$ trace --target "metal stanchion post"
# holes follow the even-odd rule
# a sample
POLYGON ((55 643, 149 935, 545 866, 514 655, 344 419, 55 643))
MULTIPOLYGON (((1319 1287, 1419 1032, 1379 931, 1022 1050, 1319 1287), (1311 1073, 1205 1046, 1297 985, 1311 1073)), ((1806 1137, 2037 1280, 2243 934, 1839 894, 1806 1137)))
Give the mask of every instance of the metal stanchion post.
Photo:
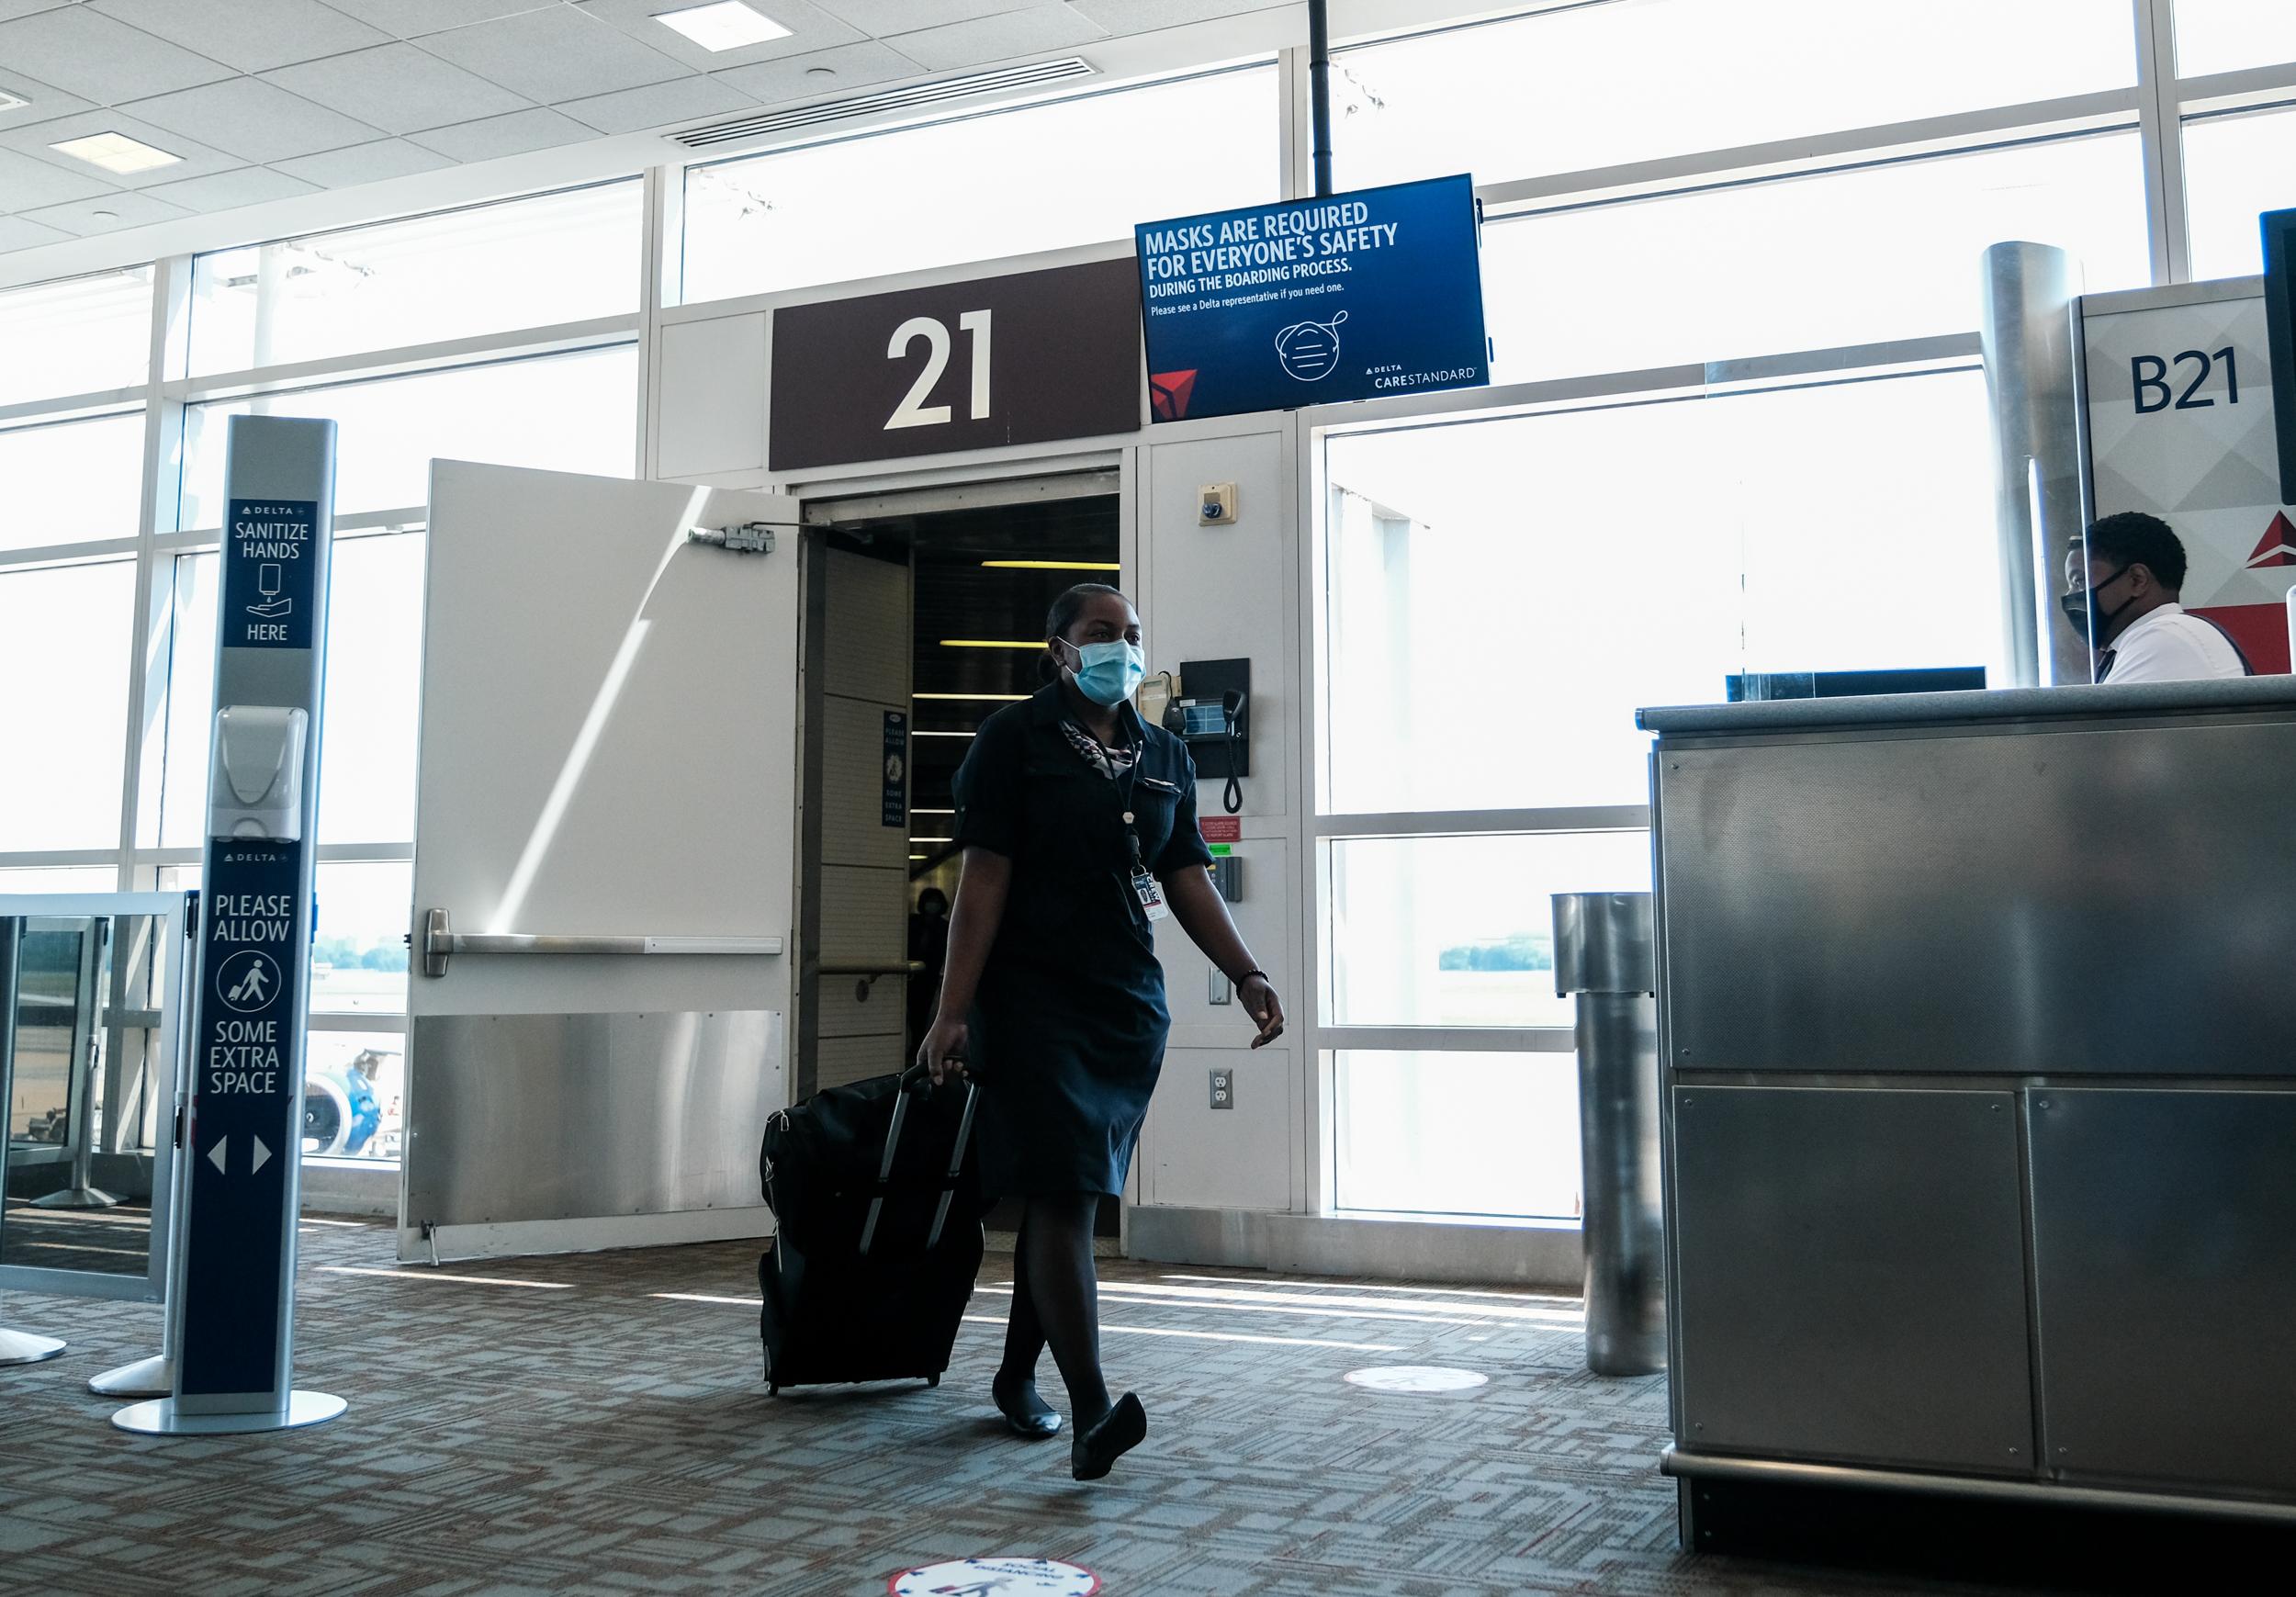
POLYGON ((1650 894, 1559 894, 1553 899, 1556 984, 1559 995, 1575 996, 1582 1162, 1587 1364, 1592 1372, 1614 1377, 1662 1371, 1667 1366, 1660 1184, 1655 960, 1650 894))

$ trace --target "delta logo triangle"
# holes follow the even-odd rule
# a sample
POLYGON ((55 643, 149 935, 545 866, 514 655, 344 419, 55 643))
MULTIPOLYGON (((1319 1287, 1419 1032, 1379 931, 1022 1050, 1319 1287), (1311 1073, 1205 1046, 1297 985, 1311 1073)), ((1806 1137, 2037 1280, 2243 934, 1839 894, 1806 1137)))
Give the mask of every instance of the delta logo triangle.
POLYGON ((1151 375, 1151 397, 1155 420, 1168 422, 1187 419, 1198 374, 1198 370, 1189 370, 1151 375))
POLYGON ((2296 567, 2296 525, 2291 523, 2284 512, 2278 512, 2246 562, 2247 569, 2296 567))

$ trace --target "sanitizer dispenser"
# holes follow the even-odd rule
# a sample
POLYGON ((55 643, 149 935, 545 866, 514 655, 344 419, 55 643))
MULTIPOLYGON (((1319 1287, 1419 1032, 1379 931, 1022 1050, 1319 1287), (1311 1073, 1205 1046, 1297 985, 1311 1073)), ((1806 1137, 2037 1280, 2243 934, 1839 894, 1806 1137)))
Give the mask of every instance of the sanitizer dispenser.
POLYGON ((212 838, 299 841, 302 811, 301 792, 309 717, 302 708, 235 705, 224 708, 216 718, 215 736, 218 757, 213 763, 209 833, 212 838))

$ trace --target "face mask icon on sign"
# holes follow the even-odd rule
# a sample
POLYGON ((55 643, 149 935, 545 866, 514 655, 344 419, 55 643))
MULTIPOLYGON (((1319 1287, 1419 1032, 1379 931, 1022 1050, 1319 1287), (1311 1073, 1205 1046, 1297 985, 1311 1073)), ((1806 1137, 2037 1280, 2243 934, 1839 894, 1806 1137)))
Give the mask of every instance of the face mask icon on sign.
POLYGON ((1348 313, 1342 309, 1327 323, 1305 321, 1287 327, 1277 333, 1274 343, 1286 374, 1300 381, 1315 381, 1328 375, 1337 366, 1340 344, 1337 328, 1347 320, 1348 313))

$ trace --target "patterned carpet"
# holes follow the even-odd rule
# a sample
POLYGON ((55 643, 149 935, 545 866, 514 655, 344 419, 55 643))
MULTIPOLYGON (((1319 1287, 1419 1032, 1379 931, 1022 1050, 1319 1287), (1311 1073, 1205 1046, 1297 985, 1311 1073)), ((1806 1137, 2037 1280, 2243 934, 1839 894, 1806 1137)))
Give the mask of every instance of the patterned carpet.
POLYGON ((755 1330, 754 1249, 728 1244, 421 1269, 395 1267, 385 1229, 318 1221, 305 1226, 298 1381, 350 1399, 347 1416, 314 1430, 248 1439, 157 1440, 116 1433, 87 1376, 156 1349, 157 1310, 9 1293, 3 1322, 72 1339, 64 1358, 0 1372, 0 1590, 12 1593, 417 1593, 435 1597, 552 1592, 878 1597, 897 1570, 973 1554, 1061 1558, 1098 1570, 1109 1593, 1161 1597, 1499 1597, 1519 1593, 1840 1593, 1934 1590, 1834 1571, 1801 1572, 1676 1553, 1673 1490, 1653 1467, 1664 1435, 1662 1380, 1600 1381, 1583 1372, 1575 1303, 1521 1293, 1339 1283, 1112 1263, 1105 1304, 1111 1384, 1139 1389, 1152 1416, 1150 1443, 1097 1488, 1068 1479, 1065 1447, 1009 1440, 988 1420, 985 1396, 1008 1297, 1009 1259, 991 1254, 950 1376, 939 1390, 909 1386, 765 1396, 755 1330), (1445 1365, 1485 1373, 1488 1385, 1446 1397, 1384 1395, 1343 1382, 1346 1371, 1376 1365, 1445 1365))

